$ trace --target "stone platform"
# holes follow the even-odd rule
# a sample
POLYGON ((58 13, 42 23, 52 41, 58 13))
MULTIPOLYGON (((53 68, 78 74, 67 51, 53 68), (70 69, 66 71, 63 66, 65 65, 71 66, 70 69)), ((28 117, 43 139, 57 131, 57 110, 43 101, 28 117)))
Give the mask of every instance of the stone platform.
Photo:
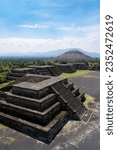
POLYGON ((18 69, 13 69, 11 73, 7 78, 9 80, 16 80, 22 77, 26 74, 35 74, 35 69, 33 68, 16 68, 18 69))
POLYGON ((74 63, 73 65, 76 70, 88 70, 89 68, 89 66, 87 64, 83 63, 74 63))
POLYGON ((74 85, 73 84, 69 84, 67 78, 37 75, 27 74, 27 75, 18 81, 12 86, 12 90, 6 94, 1 92, 0 99, 0 123, 4 124, 12 128, 30 136, 37 139, 49 144, 69 119, 76 120, 81 120, 86 112, 86 109, 83 103, 85 100, 84 94, 79 93, 79 89, 75 89, 74 85))
POLYGON ((53 66, 48 65, 40 66, 38 66, 32 65, 28 67, 33 68, 34 68, 36 73, 36 74, 47 75, 52 76, 56 76, 60 75, 59 72, 57 72, 56 68, 53 66))
POLYGON ((35 65, 31 65, 26 68, 20 68, 14 69, 10 72, 12 73, 6 78, 9 80, 17 80, 27 74, 32 74, 51 76, 58 76, 62 73, 64 72, 65 73, 72 73, 76 71, 75 67, 71 64, 56 64, 52 66, 48 65, 40 66, 35 65))
POLYGON ((72 73, 76 71, 75 67, 71 64, 55 64, 55 65, 57 72, 61 73, 59 74, 64 73, 72 73))

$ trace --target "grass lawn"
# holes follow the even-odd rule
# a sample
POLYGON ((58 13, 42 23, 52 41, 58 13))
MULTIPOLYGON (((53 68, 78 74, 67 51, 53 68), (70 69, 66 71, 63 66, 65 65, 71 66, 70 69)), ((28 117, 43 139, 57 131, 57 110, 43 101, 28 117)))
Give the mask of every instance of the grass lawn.
POLYGON ((72 73, 62 73, 61 76, 64 77, 68 78, 71 77, 76 77, 86 75, 92 72, 93 72, 95 71, 85 70, 77 70, 76 72, 72 73))
POLYGON ((12 83, 14 82, 12 81, 8 81, 10 82, 7 82, 0 84, 0 89, 1 89, 7 86, 12 83))
MULTIPOLYGON (((95 103, 95 98, 90 95, 86 94, 85 93, 86 101, 84 102, 85 108, 86 106, 89 110, 90 108, 88 105, 90 103, 95 103)), ((91 110, 92 110, 93 109, 91 109, 91 110)))
POLYGON ((0 130, 7 128, 7 127, 1 124, 0 125, 0 130))

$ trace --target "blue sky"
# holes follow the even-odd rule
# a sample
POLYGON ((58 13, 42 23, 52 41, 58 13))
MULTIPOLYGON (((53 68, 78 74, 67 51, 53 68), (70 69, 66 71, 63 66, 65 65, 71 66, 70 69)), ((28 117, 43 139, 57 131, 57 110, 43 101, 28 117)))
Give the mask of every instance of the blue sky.
POLYGON ((100 7, 99 0, 42 0, 0 0, 0 53, 15 53, 13 52, 25 53, 34 51, 37 52, 53 50, 65 48, 69 48, 74 47, 83 49, 91 52, 92 51, 99 52, 99 35, 100 7))

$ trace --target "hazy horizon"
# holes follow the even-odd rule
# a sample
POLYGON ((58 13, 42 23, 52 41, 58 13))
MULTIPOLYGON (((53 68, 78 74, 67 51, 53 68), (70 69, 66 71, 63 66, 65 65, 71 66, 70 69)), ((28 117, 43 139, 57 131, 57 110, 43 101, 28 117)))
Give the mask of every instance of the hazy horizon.
POLYGON ((75 48, 69 48, 67 49, 60 49, 52 51, 41 52, 43 51, 37 52, 24 53, 20 52, 22 53, 9 53, 5 54, 3 53, 1 54, 0 52, 0 57, 38 57, 42 58, 40 57, 45 58, 43 57, 48 58, 53 57, 57 57, 65 53, 66 52, 68 52, 72 50, 75 51, 73 50, 77 51, 76 50, 82 53, 91 57, 98 58, 100 57, 100 53, 96 52, 89 52, 81 49, 75 48))

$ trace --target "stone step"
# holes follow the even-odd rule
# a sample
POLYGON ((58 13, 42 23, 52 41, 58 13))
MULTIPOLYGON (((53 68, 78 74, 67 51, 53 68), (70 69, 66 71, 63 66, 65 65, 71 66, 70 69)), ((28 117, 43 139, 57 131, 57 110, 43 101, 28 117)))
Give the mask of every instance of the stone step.
POLYGON ((8 93, 6 99, 7 102, 10 103, 24 107, 29 108, 35 110, 43 111, 56 102, 56 95, 53 93, 50 94, 41 99, 37 99, 21 96, 10 93, 8 93))
POLYGON ((59 72, 55 71, 51 71, 51 75, 54 76, 59 76, 61 74, 59 72))
POLYGON ((60 74, 61 73, 57 72, 56 68, 49 68, 49 70, 52 76, 59 76, 60 74))
POLYGON ((81 103, 84 103, 86 99, 85 97, 85 93, 84 93, 80 94, 80 95, 76 97, 81 103))
POLYGON ((38 72, 47 73, 50 71, 48 69, 44 70, 40 69, 39 71, 38 69, 38 72))
POLYGON ((19 79, 19 77, 9 76, 8 75, 7 80, 15 80, 19 79))
POLYGON ((6 99, 6 95, 5 92, 0 90, 0 98, 1 100, 5 100, 6 99))
POLYGON ((22 119, 16 118, 18 117, 11 116, 7 114, 5 114, 0 112, 0 123, 1 123, 9 127, 25 134, 32 137, 33 138, 37 139, 49 144, 60 130, 64 126, 68 119, 68 113, 65 111, 61 111, 48 125, 44 127, 44 126, 39 125, 26 121, 22 119))
POLYGON ((50 93, 50 86, 58 82, 64 82, 62 83, 66 84, 68 83, 67 78, 58 77, 54 77, 49 79, 48 79, 41 82, 35 83, 23 82, 16 84, 13 85, 12 92, 14 94, 25 96, 39 99, 45 96, 50 93))
POLYGON ((35 69, 33 68, 15 68, 17 69, 13 69, 12 72, 13 73, 35 73, 35 69))
MULTIPOLYGON (((22 96, 29 97, 37 99, 39 99, 45 96, 50 93, 50 91, 48 87, 44 88, 41 88, 42 87, 38 82, 38 84, 36 83, 26 82, 23 82, 19 83, 15 85, 13 85, 12 89, 12 93, 18 95, 22 96), (40 86, 40 89, 38 87, 40 86), (35 85, 37 84, 37 86, 35 85)), ((41 84, 43 82, 42 80, 41 84)))
POLYGON ((23 77, 19 79, 17 83, 24 82, 36 83, 41 82, 43 81, 51 78, 50 76, 46 76, 35 74, 25 74, 25 76, 23 76, 23 77))
POLYGON ((66 85, 68 89, 69 88, 72 92, 74 89, 74 84, 73 83, 68 83, 70 84, 66 85))
POLYGON ((49 73, 49 70, 47 69, 37 69, 37 72, 40 73, 49 73))
POLYGON ((40 75, 46 75, 51 76, 51 73, 49 72, 39 72, 40 75))
POLYGON ((75 88, 72 92, 75 97, 79 96, 80 94, 79 90, 81 90, 79 88, 75 88))
POLYGON ((11 73, 10 76, 17 77, 22 77, 26 74, 24 73, 11 73))
POLYGON ((60 106, 60 102, 56 102, 56 103, 44 111, 42 112, 36 111, 29 109, 19 106, 14 105, 6 102, 4 101, 0 101, 0 111, 6 113, 8 113, 9 114, 23 119, 26 120, 37 123, 43 124, 43 125, 48 123, 60 110, 61 109, 60 106))
POLYGON ((71 91, 66 88, 65 85, 59 82, 51 86, 51 87, 54 91, 59 97, 61 102, 65 107, 66 104, 66 108, 69 112, 71 118, 74 119, 79 120, 83 113, 82 112, 83 109, 85 113, 85 106, 81 104, 82 103, 78 101, 71 91))
POLYGON ((68 73, 72 73, 76 71, 76 69, 72 66, 63 66, 59 65, 61 66, 56 66, 56 70, 62 73, 63 72, 68 73))
POLYGON ((80 105, 80 107, 78 111, 76 113, 78 117, 79 115, 80 120, 84 117, 87 111, 86 107, 84 105, 80 105))
POLYGON ((47 75, 51 75, 51 72, 47 69, 37 69, 36 72, 38 74, 47 75))

